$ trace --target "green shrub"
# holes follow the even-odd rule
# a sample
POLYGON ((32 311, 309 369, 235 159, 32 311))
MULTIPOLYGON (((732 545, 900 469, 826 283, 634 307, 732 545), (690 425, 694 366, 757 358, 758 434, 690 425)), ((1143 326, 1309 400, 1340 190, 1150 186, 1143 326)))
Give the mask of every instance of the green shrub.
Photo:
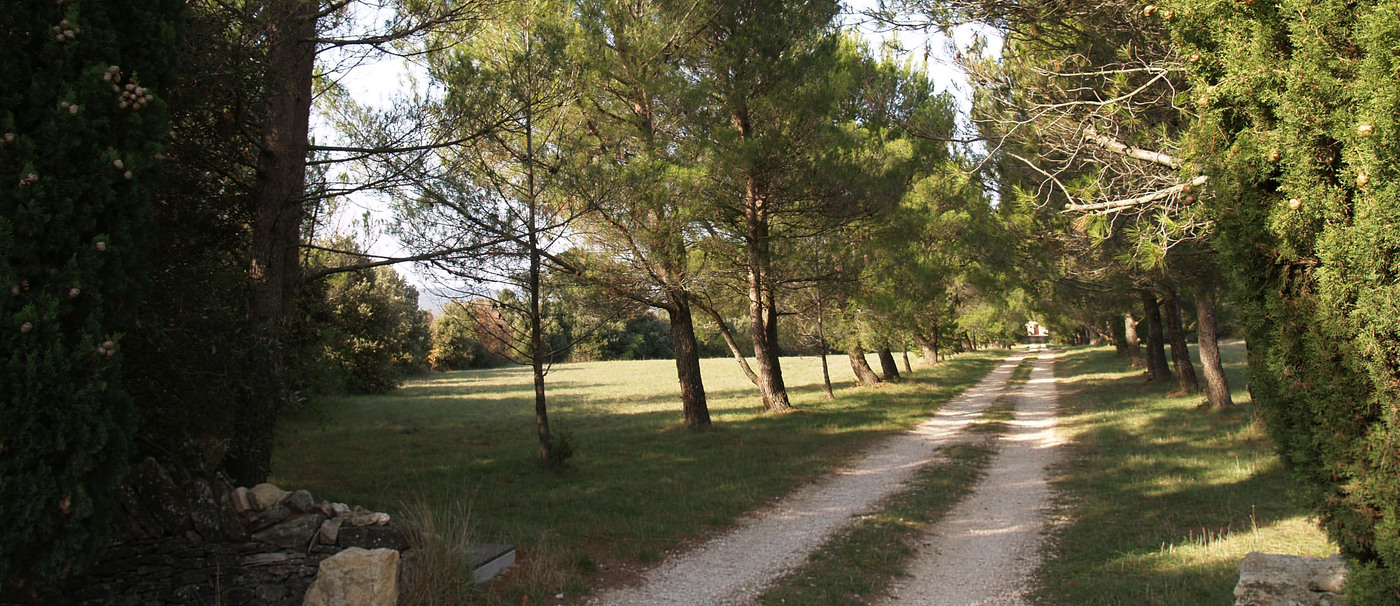
POLYGON ((174 40, 172 22, 182 3, 172 0, 125 0, 121 2, 24 2, 7 4, 0 17, 0 161, 0 403, 0 553, 0 602, 40 592, 82 567, 107 544, 111 516, 118 506, 115 488, 126 467, 135 420, 134 407, 122 384, 123 334, 142 329, 129 320, 140 302, 148 241, 151 191, 159 184, 159 159, 168 126, 161 93, 167 81, 174 40))
POLYGON ((334 384, 352 393, 385 393, 397 387, 407 375, 426 366, 430 339, 427 316, 418 310, 418 292, 390 267, 381 267, 336 274, 307 289, 307 296, 315 298, 307 304, 313 308, 314 325, 321 331, 323 342, 323 359, 332 371, 334 384))
POLYGON ((431 328, 431 350, 428 356, 429 366, 435 370, 446 371, 487 367, 492 361, 486 349, 477 337, 475 324, 470 311, 464 303, 452 302, 445 306, 442 315, 434 319, 431 328))

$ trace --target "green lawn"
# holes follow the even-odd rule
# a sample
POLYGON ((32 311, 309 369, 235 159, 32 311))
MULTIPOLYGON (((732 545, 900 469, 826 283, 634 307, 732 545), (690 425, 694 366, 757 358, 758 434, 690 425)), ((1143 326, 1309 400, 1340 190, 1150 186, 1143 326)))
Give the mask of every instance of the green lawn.
POLYGON ((283 423, 272 481, 288 487, 306 488, 318 497, 403 514, 420 501, 436 512, 469 511, 475 539, 518 544, 521 561, 508 577, 472 590, 471 601, 482 603, 542 603, 560 592, 575 598, 594 584, 615 578, 621 566, 659 561, 664 552, 733 523, 738 516, 822 474, 880 436, 914 426, 939 405, 984 375, 1008 352, 996 351, 961 356, 895 385, 856 389, 844 356, 831 359, 838 400, 828 403, 820 388, 820 367, 817 358, 784 358, 783 367, 797 413, 764 415, 756 392, 730 359, 705 360, 702 364, 715 430, 695 433, 683 429, 673 362, 667 360, 556 365, 547 380, 553 427, 570 434, 577 453, 564 474, 546 471, 534 461, 533 396, 528 368, 515 368, 447 373, 416 380, 385 396, 343 398, 325 403, 321 414, 283 423))
POLYGON ((1110 348, 1073 349, 1057 358, 1056 374, 1060 381, 1061 428, 1074 440, 1057 472, 1061 524, 1053 535, 1051 556, 1038 572, 1037 604, 1159 604, 1188 605, 1232 603, 1238 563, 1249 550, 1318 556, 1336 552, 1289 496, 1294 484, 1261 428, 1251 422, 1250 399, 1245 390, 1244 344, 1235 341, 1222 347, 1236 408, 1222 413, 1200 409, 1204 396, 1166 397, 1176 385, 1146 384, 1138 371, 1128 371, 1110 348))

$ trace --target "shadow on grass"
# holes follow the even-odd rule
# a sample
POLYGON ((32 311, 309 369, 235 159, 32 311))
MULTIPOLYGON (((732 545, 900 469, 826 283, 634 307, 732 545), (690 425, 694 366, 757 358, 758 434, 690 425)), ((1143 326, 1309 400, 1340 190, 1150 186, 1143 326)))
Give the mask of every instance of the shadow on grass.
MULTIPOLYGON (((1049 604, 1183 604, 1230 603, 1238 554, 1212 545, 1302 515, 1291 497, 1293 480, 1274 455, 1271 444, 1252 426, 1248 401, 1225 412, 1197 408, 1202 397, 1167 397, 1175 383, 1149 383, 1106 349, 1080 349, 1067 352, 1058 359, 1057 372, 1061 377, 1060 409, 1062 428, 1074 439, 1055 479, 1065 524, 1055 531, 1055 551, 1039 571, 1038 601, 1049 604)), ((1227 357, 1232 382, 1242 380, 1242 362, 1227 357)), ((1243 356, 1242 348, 1226 348, 1226 356, 1243 356)))

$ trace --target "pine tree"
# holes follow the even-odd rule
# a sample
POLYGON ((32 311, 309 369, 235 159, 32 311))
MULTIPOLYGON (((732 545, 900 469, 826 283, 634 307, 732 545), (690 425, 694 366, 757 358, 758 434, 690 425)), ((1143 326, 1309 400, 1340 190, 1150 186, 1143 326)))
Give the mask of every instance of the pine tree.
POLYGON ((112 1, 64 0, 10 4, 0 17, 0 185, 0 411, 0 520, 0 591, 31 596, 77 570, 106 546, 111 516, 118 505, 115 490, 126 466, 135 419, 133 404, 122 388, 121 345, 124 333, 141 329, 128 322, 140 300, 151 192, 159 177, 158 167, 167 121, 159 93, 167 81, 180 2, 172 0, 112 1))

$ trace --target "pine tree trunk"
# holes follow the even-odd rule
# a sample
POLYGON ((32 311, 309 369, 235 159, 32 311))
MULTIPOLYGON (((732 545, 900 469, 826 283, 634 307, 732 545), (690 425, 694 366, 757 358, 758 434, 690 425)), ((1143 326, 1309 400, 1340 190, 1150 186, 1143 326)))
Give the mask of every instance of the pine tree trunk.
POLYGON ((827 353, 824 345, 820 353, 823 379, 823 389, 828 400, 835 400, 834 391, 831 383, 827 353))
MULTIPOLYGON (((528 234, 531 362, 534 380, 535 396, 535 409, 541 460, 547 464, 556 464, 548 416, 544 376, 545 358, 541 298, 541 252, 538 237, 539 231, 537 210, 539 206, 536 190, 533 133, 533 116, 528 106, 525 113, 526 158, 524 158, 529 207, 528 218, 528 234)), ((529 41, 527 32, 527 53, 529 41)))
POLYGON ((935 366, 938 362, 936 346, 936 342, 931 339, 926 339, 922 337, 915 337, 921 349, 923 355, 924 361, 927 366, 935 366))
POLYGON ((733 335, 732 330, 724 319, 713 309, 704 305, 699 305, 716 324, 722 337, 745 376, 756 386, 760 385, 759 377, 752 369, 733 335))
POLYGON ((1129 358, 1129 350, 1126 335, 1126 330, 1125 323, 1120 319, 1115 317, 1110 319, 1109 324, 1110 337, 1115 347, 1115 357, 1129 358))
POLYGON ((1144 309, 1144 318, 1143 322, 1147 328, 1146 356, 1150 379, 1154 381, 1164 381, 1172 378, 1165 351, 1165 341, 1158 300, 1152 292, 1146 289, 1140 289, 1140 295, 1144 309))
POLYGON ((912 374, 912 369, 909 358, 907 348, 906 346, 902 351, 902 357, 904 368, 906 373, 912 374))
POLYGON ((271 457, 277 416, 289 393, 284 335, 293 318, 301 280, 300 254, 300 227, 305 214, 303 202, 314 69, 317 3, 294 0, 271 1, 266 9, 269 45, 266 60, 266 103, 252 199, 255 214, 250 246, 248 317, 249 333, 255 341, 251 371, 260 383, 251 387, 247 398, 234 412, 231 443, 223 467, 238 484, 248 486, 266 481, 271 469, 271 457))
POLYGON ((766 200, 758 193, 756 179, 751 177, 747 180, 745 199, 746 218, 747 268, 750 325, 755 357, 758 367, 759 386, 766 410, 784 412, 791 408, 782 373, 779 354, 777 327, 778 321, 771 265, 771 254, 766 200))
POLYGON ((866 353, 857 339, 847 348, 847 353, 854 373, 858 383, 862 385, 872 385, 880 383, 881 380, 869 365, 866 359, 866 353))
POLYGON ((711 419, 707 404, 706 395, 701 374, 697 340, 695 335, 691 308, 684 294, 671 296, 672 307, 667 310, 669 315, 671 334, 674 346, 677 375, 680 386, 685 426, 689 429, 701 429, 711 425, 711 419))
POLYGON ((823 378, 823 389, 828 400, 834 400, 835 398, 831 382, 827 356, 828 344, 825 338, 824 323, 824 315, 820 298, 818 298, 818 322, 817 326, 818 330, 818 344, 819 344, 823 378))
POLYGON ((1141 352, 1141 345, 1137 329, 1138 322, 1133 318, 1132 314, 1124 312, 1122 322, 1126 347, 1126 353, 1130 364, 1130 368, 1139 369, 1147 369, 1147 364, 1141 352))
POLYGON ((1218 349, 1216 306, 1213 293, 1199 287, 1194 295, 1197 309, 1198 333, 1198 341, 1203 373, 1206 385, 1205 389, 1210 406, 1215 409, 1222 409, 1234 406, 1218 349))
POLYGON ((882 368, 883 380, 894 382, 900 379, 899 371, 895 360, 888 346, 882 346, 877 349, 876 354, 882 368))
POLYGON ((1185 333, 1177 294, 1174 288, 1167 288, 1162 303, 1163 317, 1168 340, 1171 348, 1171 354, 1180 389, 1184 393, 1189 394, 1198 393, 1200 389, 1185 337, 1185 333))

